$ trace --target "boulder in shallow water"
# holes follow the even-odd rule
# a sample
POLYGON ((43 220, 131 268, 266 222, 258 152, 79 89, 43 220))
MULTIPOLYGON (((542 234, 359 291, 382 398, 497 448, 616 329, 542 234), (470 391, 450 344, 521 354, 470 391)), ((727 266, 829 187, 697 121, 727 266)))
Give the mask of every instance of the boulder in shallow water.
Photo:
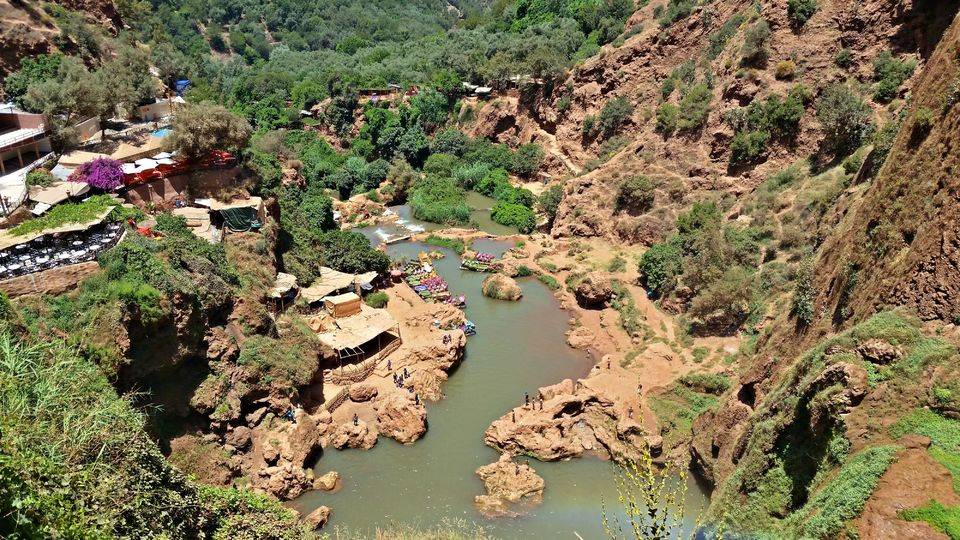
POLYGON ((519 300, 522 296, 522 291, 515 280, 505 275, 497 273, 489 275, 482 283, 482 292, 484 296, 500 300, 515 301, 519 300))
POLYGON ((426 432, 426 411, 422 401, 419 405, 401 392, 395 392, 375 401, 375 408, 377 412, 377 421, 380 432, 384 435, 404 444, 412 443, 421 437, 426 432))
POLYGON ((489 516, 500 516, 514 514, 508 506, 524 501, 532 505, 541 503, 544 486, 544 481, 529 464, 514 462, 509 454, 504 453, 497 462, 480 467, 476 473, 484 483, 487 494, 475 497, 475 503, 482 514, 489 516))
POLYGON ((309 514, 304 519, 305 523, 314 530, 317 530, 323 527, 329 519, 331 509, 326 506, 320 506, 309 514))

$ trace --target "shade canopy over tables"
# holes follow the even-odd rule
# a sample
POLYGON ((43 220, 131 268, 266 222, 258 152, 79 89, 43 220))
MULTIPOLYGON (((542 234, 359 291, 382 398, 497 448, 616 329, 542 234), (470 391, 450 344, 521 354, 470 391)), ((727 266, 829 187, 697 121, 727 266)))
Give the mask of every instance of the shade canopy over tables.
POLYGON ((110 156, 106 154, 77 150, 63 155, 58 162, 62 166, 70 168, 74 168, 99 158, 109 158, 110 156))
POLYGON ((49 187, 32 186, 29 190, 29 199, 35 202, 45 204, 52 206, 67 200, 71 197, 83 195, 90 190, 89 184, 83 182, 64 181, 56 182, 49 187))
POLYGON ((114 207, 111 206, 103 211, 98 217, 89 221, 80 223, 68 223, 56 228, 43 230, 21 235, 15 235, 11 234, 9 229, 5 230, 0 230, 0 251, 18 244, 23 244, 41 236, 58 233, 82 231, 86 230, 104 221, 109 214, 113 211, 114 207))
POLYGON ((369 272, 359 275, 340 272, 331 268, 326 267, 322 267, 320 271, 320 276, 308 287, 301 289, 301 296, 310 303, 315 303, 336 292, 358 285, 363 286, 372 282, 378 276, 377 272, 369 272))
POLYGON ((136 146, 126 143, 121 144, 117 149, 110 157, 121 162, 133 162, 141 158, 151 156, 163 150, 164 141, 162 137, 149 136, 144 144, 136 146))
POLYGON ((295 276, 290 274, 280 272, 277 274, 275 284, 270 292, 270 297, 276 299, 287 297, 297 286, 297 280, 295 276))
POLYGON ((372 308, 361 303, 361 309, 359 313, 348 317, 333 319, 329 329, 317 334, 318 339, 324 344, 338 351, 350 348, 356 348, 397 327, 398 323, 386 310, 372 308))

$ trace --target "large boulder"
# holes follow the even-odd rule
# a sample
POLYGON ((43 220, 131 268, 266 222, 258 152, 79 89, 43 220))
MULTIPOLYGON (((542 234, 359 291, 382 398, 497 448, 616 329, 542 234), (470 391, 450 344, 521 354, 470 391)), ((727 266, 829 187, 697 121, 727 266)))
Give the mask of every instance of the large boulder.
POLYGON ((358 383, 351 386, 348 391, 350 400, 356 402, 364 402, 369 401, 377 396, 378 390, 376 387, 368 383, 358 383))
POLYGON ((335 489, 340 479, 339 473, 335 471, 331 471, 315 478, 313 485, 314 489, 325 491, 331 491, 335 489))
POLYGON ((601 309, 605 307, 606 303, 610 301, 613 296, 613 289, 609 278, 596 273, 592 273, 584 277, 576 287, 574 292, 578 305, 586 309, 601 309))
POLYGON ((494 299, 512 301, 518 301, 522 296, 522 291, 515 280, 503 274, 496 273, 488 276, 482 283, 482 291, 483 295, 494 299))
POLYGON ((541 495, 544 489, 544 481, 528 463, 515 463, 509 454, 502 454, 497 462, 483 466, 477 469, 476 473, 484 483, 486 489, 489 495, 497 496, 511 502, 518 502, 521 498, 541 495))
POLYGON ((331 509, 326 506, 320 506, 305 517, 304 521, 312 530, 317 530, 323 527, 329 519, 331 509))
POLYGON ((330 442, 336 449, 353 448, 368 449, 373 447, 376 443, 378 434, 376 429, 371 429, 366 422, 360 420, 355 426, 353 422, 343 423, 336 427, 330 442))
POLYGON ((423 403, 417 404, 402 393, 392 393, 376 401, 374 405, 377 412, 377 421, 380 432, 386 436, 392 438, 401 443, 406 444, 412 443, 421 437, 426 432, 426 411, 423 403))

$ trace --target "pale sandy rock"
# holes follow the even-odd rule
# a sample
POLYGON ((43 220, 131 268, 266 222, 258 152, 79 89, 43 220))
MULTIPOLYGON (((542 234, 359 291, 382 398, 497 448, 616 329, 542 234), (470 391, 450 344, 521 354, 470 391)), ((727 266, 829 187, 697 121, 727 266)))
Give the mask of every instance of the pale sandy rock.
POLYGON ((351 422, 344 423, 336 427, 331 440, 331 444, 337 449, 352 448, 368 449, 373 447, 376 443, 378 434, 376 428, 370 428, 366 422, 361 420, 355 425, 351 422))
POLYGON ((327 522, 331 513, 331 509, 326 506, 320 506, 309 514, 304 519, 305 523, 314 530, 320 530, 327 522))
POLYGON ((592 346, 596 341, 596 336, 588 327, 580 326, 568 332, 567 339, 567 344, 572 348, 584 350, 592 346))
POLYGON ((340 479, 339 473, 335 471, 330 471, 322 475, 315 478, 313 484, 314 489, 325 491, 331 491, 335 489, 340 479))
POLYGON ((417 404, 413 400, 401 393, 392 393, 374 402, 374 406, 377 412, 377 422, 380 433, 401 443, 408 444, 413 442, 420 438, 426 431, 426 411, 423 403, 417 404))
POLYGON ((376 397, 378 392, 377 388, 371 384, 363 383, 357 383, 349 387, 349 399, 355 402, 366 402, 376 397))
POLYGON ((522 297, 522 291, 515 280, 505 275, 497 273, 489 275, 482 283, 482 292, 484 296, 500 300, 517 301, 522 297))

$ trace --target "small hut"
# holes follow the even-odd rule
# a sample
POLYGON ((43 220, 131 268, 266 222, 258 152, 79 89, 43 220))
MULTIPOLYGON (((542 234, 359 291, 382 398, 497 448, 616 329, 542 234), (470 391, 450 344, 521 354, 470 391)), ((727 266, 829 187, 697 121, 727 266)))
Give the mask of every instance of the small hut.
POLYGON ((325 309, 335 318, 343 318, 358 314, 361 310, 361 298, 356 294, 351 292, 333 296, 327 296, 324 300, 325 309))

